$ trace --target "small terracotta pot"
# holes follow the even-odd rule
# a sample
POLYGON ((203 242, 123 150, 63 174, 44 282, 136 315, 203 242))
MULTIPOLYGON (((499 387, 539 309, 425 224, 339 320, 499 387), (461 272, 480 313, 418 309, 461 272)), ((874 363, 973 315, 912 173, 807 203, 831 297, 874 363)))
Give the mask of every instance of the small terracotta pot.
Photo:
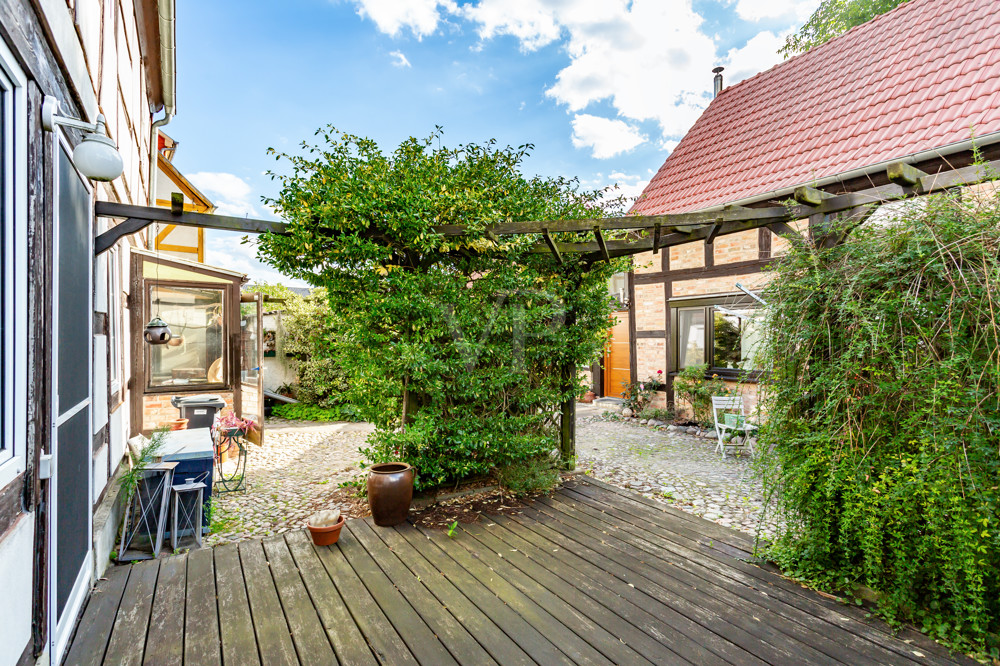
POLYGON ((342 514, 339 520, 335 525, 323 527, 316 527, 307 524, 307 527, 311 534, 314 544, 318 546, 328 546, 337 543, 342 528, 345 523, 345 518, 342 514))
POLYGON ((597 396, 593 391, 587 391, 582 398, 582 402, 589 404, 593 403, 597 396))
POLYGON ((371 465, 367 479, 368 500, 374 523, 379 526, 392 526, 404 522, 407 517, 413 493, 414 469, 404 462, 391 462, 371 465))
POLYGON ((170 423, 170 430, 175 431, 187 429, 189 419, 176 419, 170 423))

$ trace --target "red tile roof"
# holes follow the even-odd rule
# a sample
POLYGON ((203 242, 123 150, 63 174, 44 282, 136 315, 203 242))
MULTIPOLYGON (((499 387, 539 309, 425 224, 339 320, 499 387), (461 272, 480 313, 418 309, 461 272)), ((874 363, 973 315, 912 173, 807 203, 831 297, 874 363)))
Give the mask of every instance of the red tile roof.
POLYGON ((812 182, 830 176, 956 143, 1000 130, 1000 14, 996 0, 913 0, 835 39, 727 89, 715 98, 649 183, 631 211, 640 215, 697 210, 812 182))

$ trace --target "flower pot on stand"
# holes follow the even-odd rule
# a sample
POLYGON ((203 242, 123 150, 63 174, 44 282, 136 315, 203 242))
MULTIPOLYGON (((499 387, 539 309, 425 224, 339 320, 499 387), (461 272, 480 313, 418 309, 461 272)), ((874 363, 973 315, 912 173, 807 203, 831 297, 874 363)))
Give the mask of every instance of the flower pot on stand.
POLYGON ((175 431, 187 429, 189 419, 180 418, 170 422, 170 430, 175 431))
POLYGON ((368 502, 375 524, 381 526, 392 526, 404 522, 407 517, 413 493, 414 470, 410 465, 400 462, 373 464, 369 469, 367 480, 368 502))

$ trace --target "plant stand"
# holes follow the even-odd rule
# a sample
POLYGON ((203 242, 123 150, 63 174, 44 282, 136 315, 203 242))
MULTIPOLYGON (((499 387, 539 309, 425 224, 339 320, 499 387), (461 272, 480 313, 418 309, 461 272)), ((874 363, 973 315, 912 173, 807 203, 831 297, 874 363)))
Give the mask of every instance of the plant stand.
POLYGON ((214 492, 220 493, 244 491, 246 486, 247 449, 245 441, 245 432, 237 429, 224 430, 219 433, 215 442, 215 465, 214 492))
POLYGON ((204 491, 206 484, 188 479, 184 485, 172 485, 172 491, 173 499, 171 533, 171 548, 176 551, 180 542, 182 531, 186 536, 189 531, 194 538, 195 545, 200 547, 202 543, 202 528, 204 505, 204 491))
POLYGON ((127 504, 117 560, 123 562, 155 558, 159 556, 162 546, 168 517, 170 491, 176 462, 150 464, 145 470, 143 477, 127 504))

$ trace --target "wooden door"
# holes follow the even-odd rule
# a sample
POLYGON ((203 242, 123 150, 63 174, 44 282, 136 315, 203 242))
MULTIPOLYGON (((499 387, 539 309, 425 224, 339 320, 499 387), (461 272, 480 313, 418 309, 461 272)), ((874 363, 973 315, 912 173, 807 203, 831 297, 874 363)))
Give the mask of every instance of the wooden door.
POLYGON ((630 383, 630 350, 629 327, 629 312, 618 312, 615 316, 617 320, 612 329, 612 338, 605 351, 604 364, 604 395, 611 397, 620 397, 624 389, 624 384, 630 383))

